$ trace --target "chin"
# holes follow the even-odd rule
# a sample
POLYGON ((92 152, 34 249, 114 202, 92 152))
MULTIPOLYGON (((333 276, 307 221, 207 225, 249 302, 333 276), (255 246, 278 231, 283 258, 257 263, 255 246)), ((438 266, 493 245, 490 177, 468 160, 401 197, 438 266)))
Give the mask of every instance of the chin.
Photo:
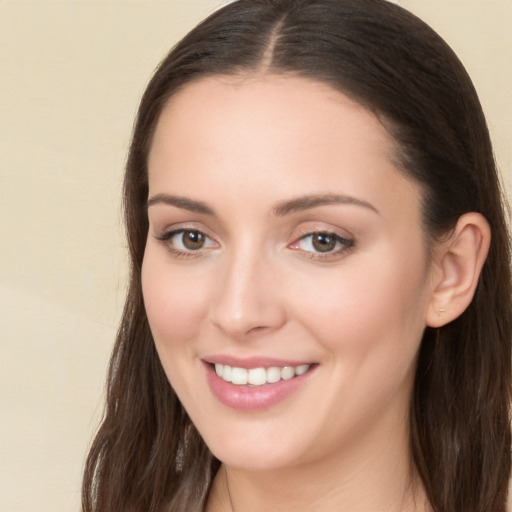
POLYGON ((253 472, 278 470, 288 466, 293 465, 293 460, 289 457, 279 454, 270 454, 264 451, 259 450, 241 451, 235 451, 223 448, 212 452, 221 462, 230 467, 245 471, 253 472))
POLYGON ((237 433, 233 432, 233 427, 224 429, 220 435, 210 435, 206 432, 201 433, 208 447, 215 457, 228 466, 247 471, 267 471, 280 469, 300 464, 301 455, 309 451, 304 449, 304 441, 288 435, 284 431, 278 432, 269 432, 262 428, 255 425, 251 427, 252 432, 246 432, 242 430, 237 433))

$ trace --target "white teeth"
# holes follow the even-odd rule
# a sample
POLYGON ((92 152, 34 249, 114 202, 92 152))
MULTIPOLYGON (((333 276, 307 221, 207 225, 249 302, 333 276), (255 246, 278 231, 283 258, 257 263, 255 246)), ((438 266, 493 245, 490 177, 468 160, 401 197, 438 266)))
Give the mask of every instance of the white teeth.
POLYGON ((248 374, 248 373, 247 369, 243 368, 233 367, 231 373, 231 383, 239 385, 243 385, 247 384, 248 374))
POLYGON ((303 365, 296 367, 295 370, 296 375, 301 375, 305 373, 309 369, 309 365, 303 365))
POLYGON ((232 369, 230 366, 226 365, 224 365, 223 370, 223 372, 221 376, 225 381, 230 382, 232 381, 232 369))
POLYGON ((281 378, 281 369, 278 367, 271 367, 267 369, 267 379, 266 379, 268 383, 273 383, 278 382, 281 378))
POLYGON ((281 371, 281 378, 284 380, 288 380, 294 377, 295 375, 295 371, 294 367, 288 366, 286 367, 284 367, 281 371))
POLYGON ((248 382, 249 384, 258 386, 266 383, 266 370, 263 368, 256 368, 254 369, 250 369, 248 372, 248 382))
POLYGON ((265 384, 270 384, 275 383, 281 380, 288 380, 305 373, 310 369, 311 365, 306 364, 298 366, 273 367, 265 368, 261 367, 248 369, 215 363, 215 370, 216 374, 225 381, 238 385, 244 385, 248 384, 254 386, 261 386, 265 384))

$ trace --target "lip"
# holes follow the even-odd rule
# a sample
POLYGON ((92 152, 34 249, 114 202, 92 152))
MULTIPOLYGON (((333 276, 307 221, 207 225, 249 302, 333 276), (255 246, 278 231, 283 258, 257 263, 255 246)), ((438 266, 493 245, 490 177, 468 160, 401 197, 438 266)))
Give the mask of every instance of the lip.
POLYGON ((227 355, 214 355, 203 358, 203 362, 214 364, 220 364, 247 369, 265 367, 263 368, 275 367, 294 366, 299 366, 313 363, 309 361, 289 360, 265 357, 260 357, 238 358, 227 355))
POLYGON ((248 385, 236 385, 225 381, 216 374, 213 364, 218 363, 247 369, 252 368, 278 366, 297 366, 310 363, 292 362, 273 359, 252 358, 243 360, 226 357, 213 357, 202 361, 208 384, 212 392, 219 401, 226 406, 239 411, 253 412, 264 410, 277 405, 285 400, 304 386, 315 371, 318 365, 313 363, 311 368, 305 373, 288 380, 282 380, 275 383, 252 387, 248 385))

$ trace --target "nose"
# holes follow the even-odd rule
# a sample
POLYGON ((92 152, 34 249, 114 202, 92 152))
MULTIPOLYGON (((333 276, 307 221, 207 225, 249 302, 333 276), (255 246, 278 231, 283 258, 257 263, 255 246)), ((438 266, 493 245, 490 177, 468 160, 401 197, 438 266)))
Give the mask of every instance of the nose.
POLYGON ((224 262, 224 266, 219 274, 216 289, 216 296, 211 305, 211 320, 213 324, 231 339, 242 340, 251 335, 270 333, 280 328, 286 322, 286 312, 284 302, 280 299, 282 290, 277 287, 277 271, 269 261, 254 255, 241 254, 224 262))

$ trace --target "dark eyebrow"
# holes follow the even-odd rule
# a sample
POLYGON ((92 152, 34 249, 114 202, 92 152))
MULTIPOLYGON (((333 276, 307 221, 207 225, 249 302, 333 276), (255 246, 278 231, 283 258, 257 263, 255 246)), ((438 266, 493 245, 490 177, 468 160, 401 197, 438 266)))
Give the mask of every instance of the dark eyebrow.
MULTIPOLYGON (((325 194, 323 195, 309 195, 281 202, 275 205, 272 210, 273 215, 278 216, 282 216, 299 211, 305 210, 325 205, 334 204, 343 204, 361 206, 369 209, 377 213, 380 213, 374 206, 367 202, 350 196, 331 194, 325 194)), ((166 204, 191 211, 191 212, 208 215, 215 215, 215 211, 203 202, 183 197, 166 194, 157 194, 148 200, 147 204, 147 208, 157 204, 166 204)))
POLYGON ((341 204, 361 206, 362 207, 367 208, 379 214, 378 210, 371 204, 365 201, 350 196, 333 194, 325 194, 321 195, 309 195, 281 202, 274 206, 272 210, 272 213, 277 216, 283 216, 288 214, 313 208, 320 206, 332 204, 341 204))
POLYGON ((175 196, 167 194, 157 194, 148 200, 147 204, 147 208, 157 204, 166 204, 190 211, 196 213, 208 215, 215 215, 215 212, 209 206, 202 202, 179 196, 175 196))

